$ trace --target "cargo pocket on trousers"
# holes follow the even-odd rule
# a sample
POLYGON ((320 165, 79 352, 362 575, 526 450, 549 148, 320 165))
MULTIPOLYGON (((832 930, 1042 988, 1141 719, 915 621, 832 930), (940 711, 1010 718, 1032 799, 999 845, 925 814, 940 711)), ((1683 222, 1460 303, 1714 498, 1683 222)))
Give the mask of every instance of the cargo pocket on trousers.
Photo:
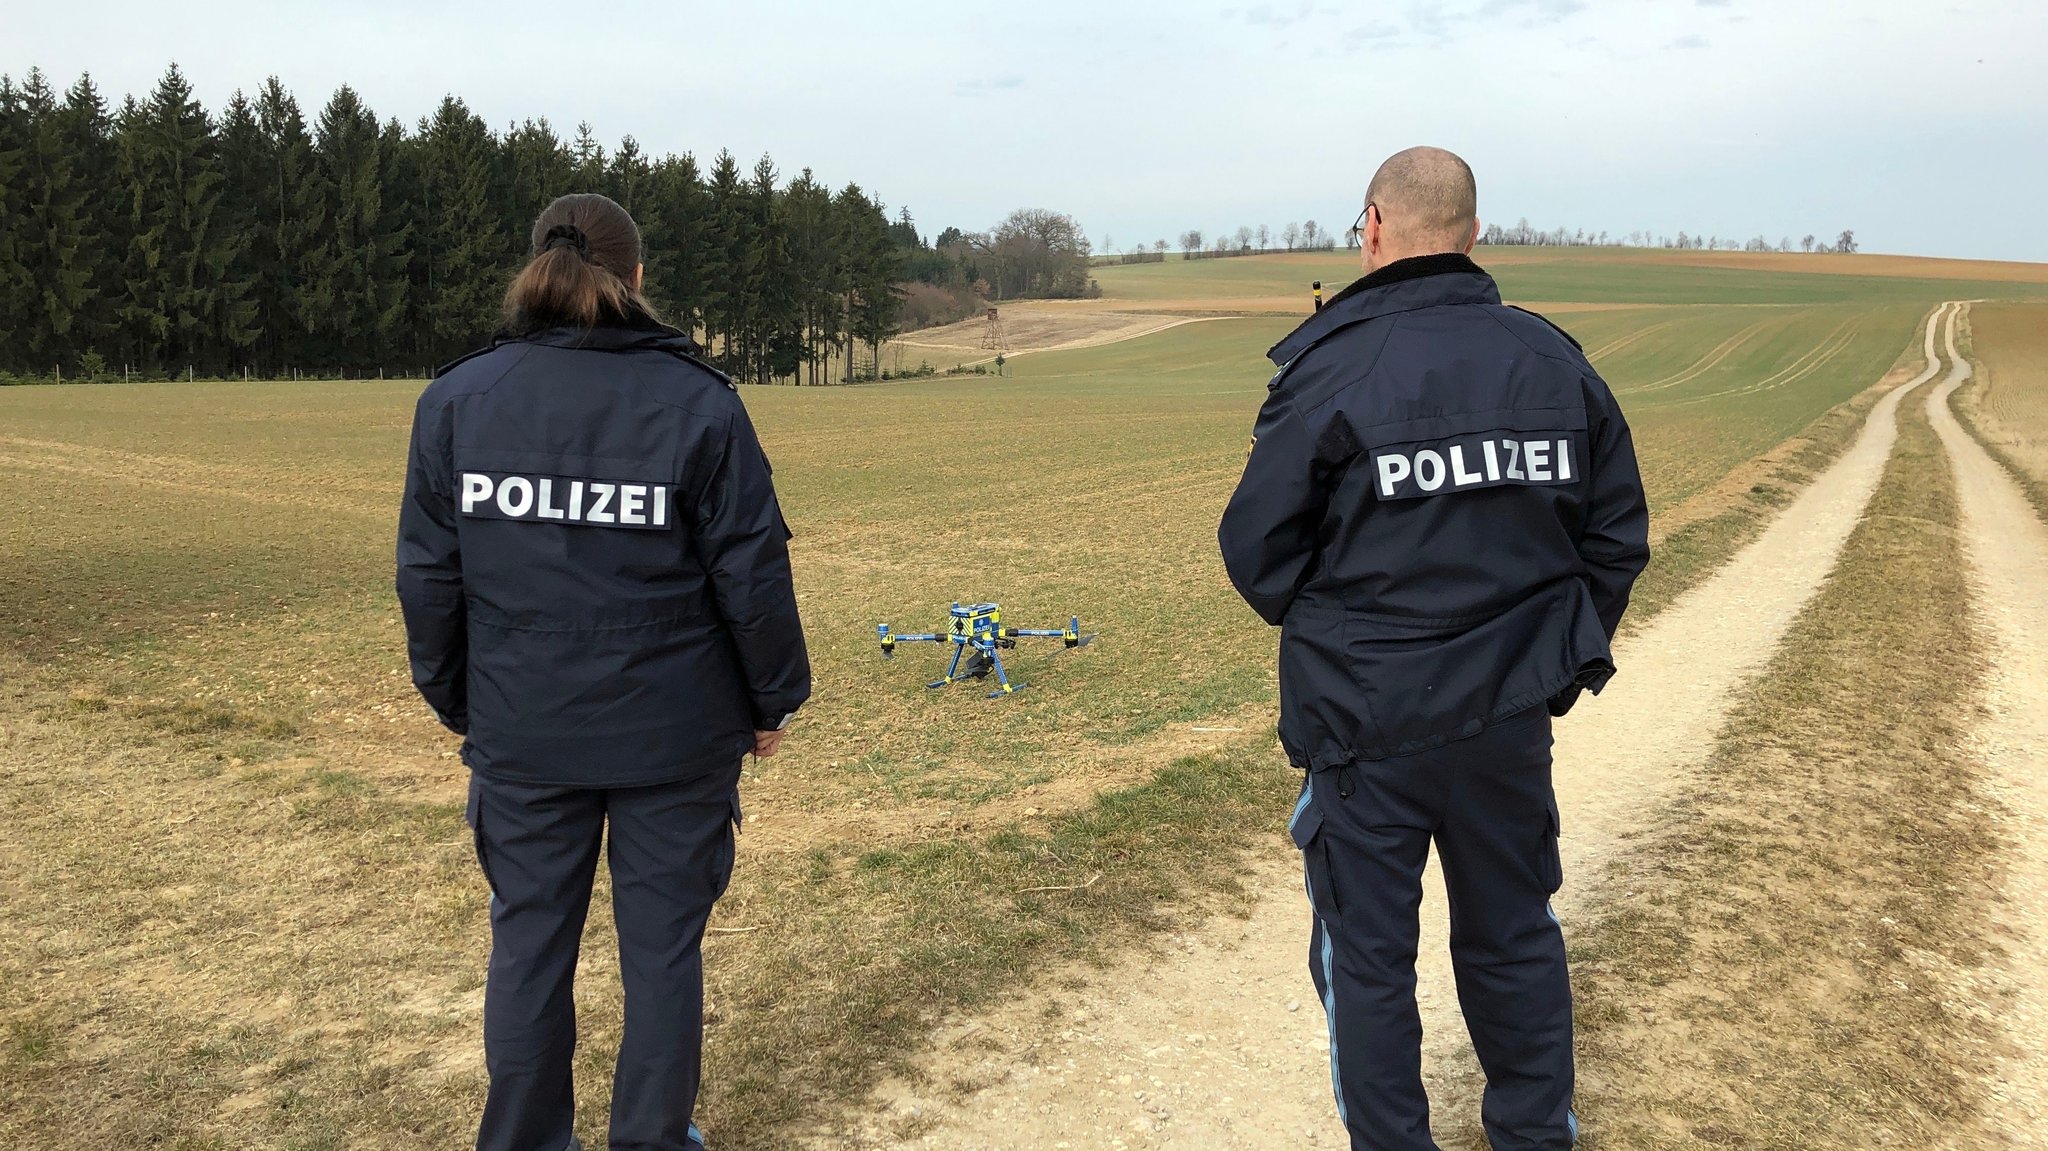
POLYGON ((1302 854, 1306 889, 1315 915, 1327 925, 1339 920, 1339 906, 1331 880, 1327 839, 1322 833, 1324 817, 1316 799, 1314 784, 1315 773, 1309 773, 1305 779, 1302 793, 1289 824, 1290 837, 1302 854))
POLYGON ((485 835, 482 826, 482 789, 479 777, 472 773, 469 785, 465 811, 465 821, 472 830, 473 847, 480 868, 493 898, 498 898, 498 889, 492 875, 485 835))
POLYGON ((1560 816, 1554 794, 1549 801, 1546 813, 1546 823, 1539 864, 1539 877, 1547 894, 1554 894, 1562 887, 1562 869, 1559 843, 1560 829, 1560 816))
POLYGON ((721 899, 728 889, 735 867, 737 833, 743 822, 743 814, 737 788, 729 799, 729 814, 722 827, 723 837, 716 863, 714 892, 713 899, 721 899))

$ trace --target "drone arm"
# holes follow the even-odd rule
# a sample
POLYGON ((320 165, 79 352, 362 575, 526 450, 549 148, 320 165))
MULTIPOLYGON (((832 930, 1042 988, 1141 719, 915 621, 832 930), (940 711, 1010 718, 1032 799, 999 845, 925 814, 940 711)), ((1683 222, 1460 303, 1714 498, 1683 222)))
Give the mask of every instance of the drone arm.
POLYGON ((943 634, 927 633, 894 633, 888 625, 877 625, 878 636, 883 656, 889 658, 893 657, 895 646, 901 642, 945 642, 949 637, 943 634))
POLYGON ((1067 627, 1062 629, 1030 629, 1008 628, 1002 630, 1005 638, 1058 638, 1064 640, 1068 648, 1084 646, 1094 635, 1083 636, 1080 632, 1078 617, 1073 617, 1067 627))

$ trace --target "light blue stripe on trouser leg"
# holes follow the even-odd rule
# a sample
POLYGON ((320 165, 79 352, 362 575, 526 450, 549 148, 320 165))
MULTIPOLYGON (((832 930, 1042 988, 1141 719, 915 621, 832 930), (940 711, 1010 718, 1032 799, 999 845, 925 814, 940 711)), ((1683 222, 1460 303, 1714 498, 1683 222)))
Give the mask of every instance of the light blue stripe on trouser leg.
POLYGON ((1301 817, 1311 799, 1311 795, 1308 783, 1305 781, 1302 793, 1289 819, 1288 829, 1291 836, 1296 824, 1301 817))
MULTIPOLYGON (((1317 925, 1321 940, 1321 955, 1324 972, 1324 1003, 1327 1027, 1330 1037, 1330 1062, 1332 1087, 1340 1120, 1348 1129, 1348 1113, 1341 1084, 1337 1038, 1335 1032, 1334 979, 1333 947, 1330 933, 1318 916, 1317 925)), ((1313 907, 1312 888, 1311 901, 1313 907)))
MULTIPOLYGON (((1575 1110, 1568 1108, 1567 1117, 1568 1132, 1571 1143, 1575 1146, 1579 1138, 1580 1126, 1575 1110)), ((1561 920, 1557 914, 1553 904, 1546 902, 1546 913, 1550 920, 1561 929, 1562 925, 1561 920)))
MULTIPOLYGON (((1335 1032, 1334 979, 1334 958, 1331 934, 1315 910, 1314 890, 1307 866, 1306 850, 1304 846, 1304 885, 1314 917, 1314 934, 1320 945, 1320 955, 1324 976, 1322 997, 1330 1045, 1331 1081, 1340 1120, 1348 1127, 1348 1115, 1341 1084, 1337 1040, 1335 1032)), ((1289 821, 1290 835, 1311 800, 1312 775, 1305 780, 1302 794, 1289 821)))

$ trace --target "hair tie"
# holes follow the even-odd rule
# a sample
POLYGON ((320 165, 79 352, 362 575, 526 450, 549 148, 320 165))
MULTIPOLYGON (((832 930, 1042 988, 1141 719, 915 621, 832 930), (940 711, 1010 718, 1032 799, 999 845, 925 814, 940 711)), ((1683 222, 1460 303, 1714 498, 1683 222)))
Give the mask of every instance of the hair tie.
POLYGON ((564 223, 553 227, 546 233, 541 251, 546 252, 562 246, 573 246, 581 256, 588 256, 588 240, 586 234, 574 224, 564 223))

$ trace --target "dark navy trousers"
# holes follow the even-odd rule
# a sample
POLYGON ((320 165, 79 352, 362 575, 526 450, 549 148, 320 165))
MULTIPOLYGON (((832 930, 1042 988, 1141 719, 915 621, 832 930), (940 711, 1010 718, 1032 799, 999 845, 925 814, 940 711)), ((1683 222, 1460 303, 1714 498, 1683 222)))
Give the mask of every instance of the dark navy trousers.
POLYGON ((564 1151, 571 1146, 574 1111, 572 1067, 577 1038, 573 981, 601 843, 607 846, 625 1000, 624 1031, 615 1071, 608 1141, 613 1151, 702 1151, 703 1141, 692 1121, 700 1080, 703 1015, 702 941, 710 912, 731 877, 739 812, 737 762, 730 771, 683 783, 622 789, 574 789, 511 783, 472 774, 467 811, 479 861, 491 890, 492 945, 484 1005, 484 1032, 489 1088, 477 1143, 478 1151, 564 1151))
POLYGON ((1550 716, 1541 706, 1439 749, 1310 773, 1289 827, 1301 850, 1313 913, 1309 965, 1329 1021, 1333 1087, 1354 1151, 1436 1151, 1421 1074, 1421 1026, 1414 993, 1421 883, 1430 844, 1435 841, 1448 896, 1451 953, 1459 999, 1486 1081, 1481 1118, 1494 1151, 1565 1151, 1576 1142, 1571 1001, 1562 931, 1548 901, 1561 884, 1556 803, 1552 788, 1550 716))

